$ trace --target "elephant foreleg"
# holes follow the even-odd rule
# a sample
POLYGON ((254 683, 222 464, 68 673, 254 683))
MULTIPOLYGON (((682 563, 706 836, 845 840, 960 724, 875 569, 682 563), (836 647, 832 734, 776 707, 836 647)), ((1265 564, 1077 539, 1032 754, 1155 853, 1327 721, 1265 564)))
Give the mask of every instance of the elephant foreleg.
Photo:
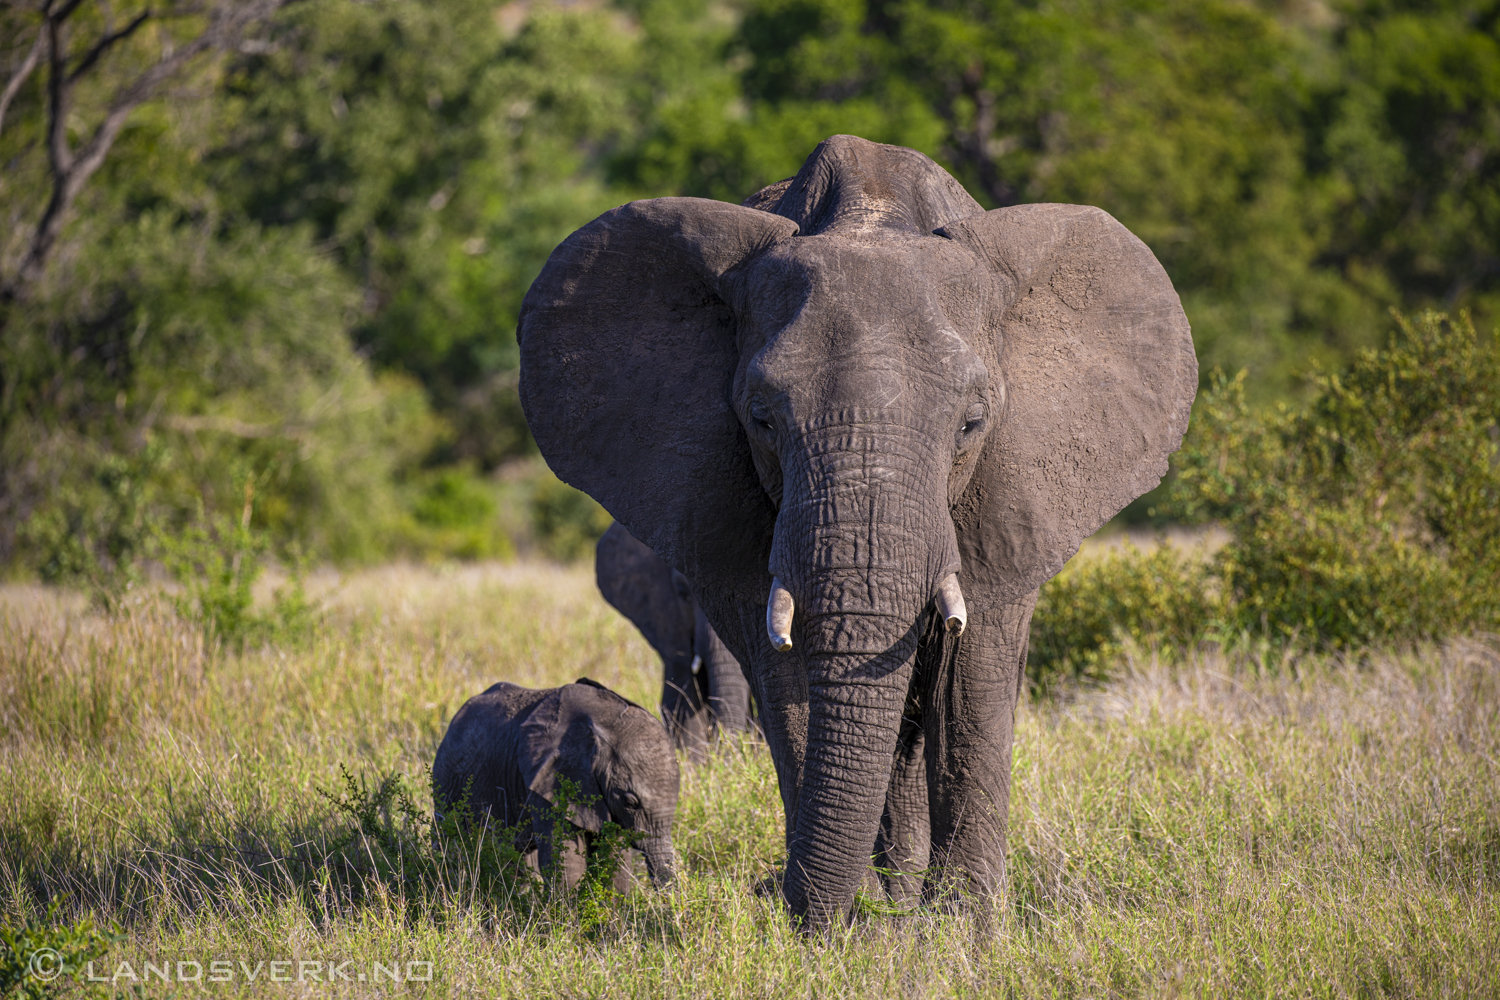
POLYGON ((940 901, 959 886, 982 897, 998 897, 1004 889, 1014 716, 1020 673, 1024 668, 1030 620, 1037 596, 1034 592, 1015 602, 997 606, 972 597, 970 622, 951 655, 942 657, 928 676, 924 731, 933 865, 924 890, 929 900, 940 901))

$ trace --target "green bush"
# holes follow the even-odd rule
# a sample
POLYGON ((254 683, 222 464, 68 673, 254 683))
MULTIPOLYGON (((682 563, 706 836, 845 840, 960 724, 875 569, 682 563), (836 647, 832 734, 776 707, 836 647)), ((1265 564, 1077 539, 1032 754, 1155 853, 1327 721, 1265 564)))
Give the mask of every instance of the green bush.
POLYGON ((1205 561, 1164 544, 1149 553, 1129 546, 1118 552, 1074 560, 1041 590, 1033 620, 1028 657, 1029 672, 1034 687, 1044 691, 1061 678, 1103 680, 1127 640, 1145 646, 1186 648, 1203 638, 1220 616, 1218 588, 1205 561))
POLYGON ((467 467, 452 467, 426 472, 413 483, 413 499, 410 504, 411 515, 403 531, 405 547, 424 558, 493 559, 509 560, 515 557, 514 545, 499 519, 499 505, 495 489, 467 467))
POLYGON ((1338 649, 1442 637, 1466 630, 1500 628, 1500 348, 1479 338, 1469 317, 1427 313, 1413 321, 1396 315, 1397 330, 1386 348, 1361 351, 1352 365, 1339 373, 1314 372, 1312 400, 1303 408, 1253 413, 1245 400, 1245 373, 1231 380, 1216 372, 1200 398, 1191 429, 1178 456, 1165 513, 1183 520, 1217 520, 1232 538, 1206 565, 1164 551, 1076 562, 1042 589, 1034 625, 1030 666, 1034 682, 1057 676, 1099 676, 1121 640, 1187 642, 1197 637, 1338 649))
POLYGON ((27 1000, 40 1000, 63 989, 63 979, 73 980, 74 991, 96 992, 82 980, 87 963, 101 959, 111 946, 124 941, 124 935, 117 926, 106 931, 99 929, 91 918, 84 917, 71 924, 58 921, 59 902, 54 899, 43 920, 30 920, 10 926, 0 926, 0 996, 11 996, 13 991, 27 1000))
POLYGON ((1464 629, 1496 627, 1500 618, 1500 349, 1480 340, 1469 317, 1427 313, 1414 322, 1397 315, 1397 331, 1386 348, 1362 351, 1346 371, 1314 374, 1314 399, 1302 410, 1254 416, 1243 403, 1243 380, 1217 377, 1179 459, 1173 502, 1180 516, 1218 516, 1234 539, 1219 555, 1214 569, 1229 593, 1227 627, 1287 641, 1300 635, 1314 645, 1343 648, 1445 635, 1464 629))
POLYGON ((612 522, 612 516, 594 499, 560 481, 549 471, 543 471, 534 481, 530 502, 531 517, 536 540, 543 551, 552 558, 564 562, 573 562, 591 556, 595 544, 612 522))

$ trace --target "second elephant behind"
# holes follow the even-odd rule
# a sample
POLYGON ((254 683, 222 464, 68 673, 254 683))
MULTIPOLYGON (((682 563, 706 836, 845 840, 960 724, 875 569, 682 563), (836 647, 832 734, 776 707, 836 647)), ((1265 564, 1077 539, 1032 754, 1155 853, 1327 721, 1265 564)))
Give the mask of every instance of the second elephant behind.
POLYGON ((596 547, 596 578, 603 598, 633 622, 662 659, 664 674, 660 713, 678 747, 700 750, 712 736, 715 726, 726 732, 748 731, 755 725, 749 684, 739 663, 715 633, 693 597, 687 579, 662 561, 651 548, 632 537, 620 523, 613 523, 596 547))

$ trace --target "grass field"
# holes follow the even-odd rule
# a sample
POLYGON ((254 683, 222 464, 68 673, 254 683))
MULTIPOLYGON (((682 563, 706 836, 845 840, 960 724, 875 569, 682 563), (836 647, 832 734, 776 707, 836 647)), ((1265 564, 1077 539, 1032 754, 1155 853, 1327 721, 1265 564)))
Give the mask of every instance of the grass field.
POLYGON ((93 966, 106 988, 141 995, 648 997, 1202 996, 1463 997, 1500 995, 1500 640, 1481 638, 1341 663, 1311 657, 1267 665, 1207 653, 1169 670, 1144 657, 1122 663, 1114 685, 1020 707, 1011 823, 1010 892, 987 934, 961 914, 883 914, 868 904, 847 930, 805 943, 775 905, 748 890, 779 862, 782 818, 768 756, 755 742, 729 747, 703 766, 686 765, 676 838, 683 877, 664 894, 642 889, 590 916, 574 905, 529 905, 480 885, 452 860, 416 878, 391 875, 335 802, 344 786, 340 766, 370 786, 401 772, 426 810, 425 774, 449 716, 468 697, 500 678, 545 687, 588 675, 653 706, 661 667, 637 633, 597 597, 590 572, 524 565, 446 570, 390 568, 349 576, 328 594, 325 626, 302 647, 221 655, 161 604, 139 603, 126 618, 101 619, 74 597, 13 585, 0 594, 0 923, 34 922, 54 898, 59 922, 87 915, 124 933, 93 966), (228 962, 229 982, 208 982, 214 961, 228 962), (343 842, 342 862, 316 863, 343 842))

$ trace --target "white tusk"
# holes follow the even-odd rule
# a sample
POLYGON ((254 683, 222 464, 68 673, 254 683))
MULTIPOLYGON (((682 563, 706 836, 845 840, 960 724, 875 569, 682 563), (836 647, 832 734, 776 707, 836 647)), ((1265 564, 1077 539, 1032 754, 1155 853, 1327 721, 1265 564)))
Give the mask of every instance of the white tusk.
POLYGON ((943 619, 948 633, 955 636, 961 635, 966 625, 967 612, 964 597, 956 573, 948 575, 938 586, 934 598, 939 613, 943 619))
POLYGON ((767 632, 772 646, 779 651, 786 651, 792 649, 791 628, 795 606, 794 599, 778 578, 773 578, 767 606, 766 618, 767 632))
POLYGON ((701 655, 695 655, 690 667, 691 672, 694 676, 698 674, 702 666, 702 659, 701 655))

